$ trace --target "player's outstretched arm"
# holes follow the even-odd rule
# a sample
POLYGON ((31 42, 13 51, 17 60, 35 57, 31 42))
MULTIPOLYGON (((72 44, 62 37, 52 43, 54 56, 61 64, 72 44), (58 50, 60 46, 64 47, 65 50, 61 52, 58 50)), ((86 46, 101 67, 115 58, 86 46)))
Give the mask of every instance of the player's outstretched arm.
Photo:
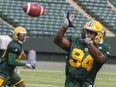
POLYGON ((26 67, 31 69, 35 69, 35 65, 28 63, 23 62, 16 60, 16 54, 11 52, 12 53, 9 53, 8 63, 11 65, 18 66, 26 66, 26 67))
POLYGON ((63 48, 63 49, 68 51, 70 46, 70 42, 66 39, 64 37, 65 32, 67 31, 68 27, 72 27, 75 28, 73 24, 73 22, 74 18, 75 18, 73 14, 69 13, 71 12, 69 10, 66 14, 63 12, 64 17, 64 21, 62 26, 56 35, 54 39, 54 43, 58 45, 59 47, 63 48))
POLYGON ((61 27, 57 34, 56 35, 54 39, 54 43, 56 44, 63 49, 67 51, 68 50, 70 46, 70 42, 66 39, 64 37, 65 31, 66 33, 66 28, 65 27, 61 27))

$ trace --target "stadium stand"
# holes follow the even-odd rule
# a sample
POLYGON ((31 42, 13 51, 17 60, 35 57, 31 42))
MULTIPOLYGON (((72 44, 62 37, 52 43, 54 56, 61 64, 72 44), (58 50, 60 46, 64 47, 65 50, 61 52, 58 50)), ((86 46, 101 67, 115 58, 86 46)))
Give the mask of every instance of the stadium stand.
MULTIPOLYGON (((78 11, 71 6, 66 1, 62 0, 31 0, 32 1, 35 1, 39 3, 43 6, 45 10, 45 14, 39 17, 30 17, 23 12, 22 7, 25 3, 29 2, 31 1, 30 0, 1 0, 0 3, 0 14, 3 20, 7 21, 7 22, 15 27, 16 26, 20 25, 25 27, 33 37, 42 37, 54 36, 58 29, 60 25, 63 20, 62 16, 63 18, 62 12, 65 11, 69 10, 73 11, 76 16, 76 18, 75 22, 77 30, 71 29, 68 30, 66 35, 69 35, 73 33, 75 35, 80 35, 81 31, 79 31, 83 28, 83 24, 88 21, 89 21, 89 19, 83 15, 78 11)), ((116 12, 113 12, 107 5, 106 1, 104 0, 100 1, 100 0, 95 1, 93 0, 74 0, 74 1, 78 2, 80 6, 81 6, 90 14, 94 17, 101 22, 113 32, 116 33, 116 27, 115 22, 116 18, 115 15, 112 14, 116 14, 116 12), (107 13, 108 11, 108 15, 107 13)))
POLYGON ((116 7, 116 0, 109 0, 112 4, 116 7))
POLYGON ((11 33, 12 35, 11 30, 7 25, 0 21, 0 35, 8 35, 6 34, 11 35, 11 33))
POLYGON ((116 22, 116 11, 113 11, 109 5, 108 6, 107 0, 73 0, 76 2, 90 15, 94 18, 99 21, 106 27, 110 30, 115 34, 116 34, 116 24, 115 26, 116 22))
POLYGON ((33 37, 41 37, 41 36, 43 37, 54 36, 57 31, 58 31, 59 27, 62 23, 63 19, 63 15, 62 12, 65 11, 65 13, 68 9, 69 10, 73 11, 76 16, 76 20, 75 21, 77 29, 78 30, 70 29, 68 30, 66 35, 69 35, 73 33, 75 35, 80 35, 81 31, 79 30, 83 28, 83 24, 88 21, 90 20, 84 16, 78 11, 71 6, 66 1, 62 0, 32 0, 30 1, 35 1, 39 3, 43 6, 45 10, 45 14, 39 17, 30 17, 23 12, 22 7, 25 3, 29 2, 30 0, 1 0, 0 3, 0 10, 2 11, 2 15, 1 17, 9 23, 13 25, 14 26, 21 25, 19 26, 24 26, 28 30, 30 34, 32 34, 33 37))

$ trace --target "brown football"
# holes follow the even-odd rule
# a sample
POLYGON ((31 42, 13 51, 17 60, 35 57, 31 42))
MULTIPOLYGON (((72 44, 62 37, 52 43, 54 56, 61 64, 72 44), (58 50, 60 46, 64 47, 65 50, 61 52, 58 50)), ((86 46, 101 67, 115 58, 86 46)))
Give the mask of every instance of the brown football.
POLYGON ((35 17, 37 17, 44 14, 44 10, 43 6, 36 2, 29 2, 23 5, 23 11, 30 16, 35 17))

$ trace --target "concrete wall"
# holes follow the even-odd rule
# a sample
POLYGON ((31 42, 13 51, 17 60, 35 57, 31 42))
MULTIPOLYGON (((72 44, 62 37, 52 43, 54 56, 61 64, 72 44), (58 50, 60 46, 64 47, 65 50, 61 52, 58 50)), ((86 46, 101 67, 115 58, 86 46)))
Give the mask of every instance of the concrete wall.
MULTIPOLYGON (((23 46, 26 53, 28 54, 28 51, 33 49, 34 50, 37 52, 37 60, 41 60, 52 61, 65 61, 67 52, 63 50, 53 43, 53 37, 49 38, 29 38, 23 46)), ((105 38, 104 42, 109 44, 111 46, 112 52, 112 58, 115 58, 116 56, 116 48, 115 50, 116 46, 115 45, 116 41, 116 37, 108 37, 106 38, 105 38)))

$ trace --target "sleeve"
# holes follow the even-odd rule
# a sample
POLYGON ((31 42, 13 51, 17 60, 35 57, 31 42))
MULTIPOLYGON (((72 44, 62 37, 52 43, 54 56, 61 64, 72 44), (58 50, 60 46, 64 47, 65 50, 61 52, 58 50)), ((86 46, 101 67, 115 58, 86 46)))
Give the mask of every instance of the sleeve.
POLYGON ((71 41, 72 36, 71 35, 69 36, 65 36, 66 40, 67 39, 70 43, 71 41))
POLYGON ((25 66, 25 62, 21 62, 17 60, 16 59, 17 55, 19 51, 19 49, 14 47, 10 48, 9 49, 8 58, 8 62, 10 65, 21 66, 25 66))
POLYGON ((106 59, 106 60, 110 58, 111 56, 111 49, 109 45, 106 44, 102 47, 104 48, 100 51, 105 55, 106 59))
POLYGON ((79 37, 73 36, 69 35, 71 36, 67 36, 66 38, 69 42, 73 42, 77 43, 79 39, 79 37))

